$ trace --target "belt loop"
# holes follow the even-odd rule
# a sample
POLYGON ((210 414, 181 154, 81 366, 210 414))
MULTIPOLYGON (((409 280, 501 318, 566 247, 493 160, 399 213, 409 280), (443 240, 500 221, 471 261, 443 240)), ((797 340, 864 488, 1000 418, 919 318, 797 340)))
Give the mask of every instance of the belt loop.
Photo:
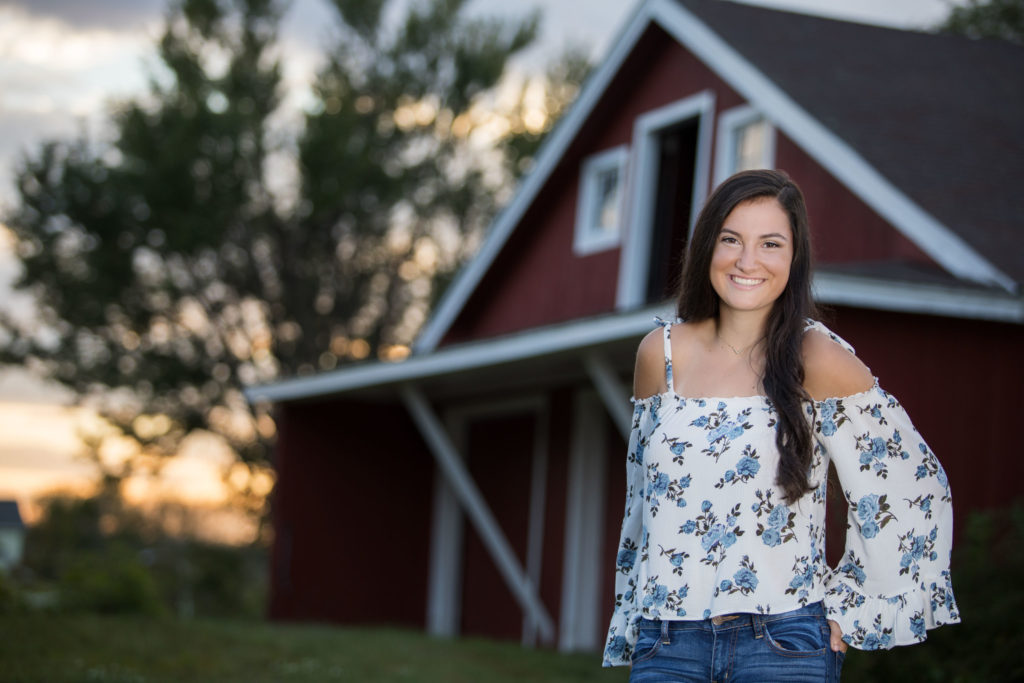
POLYGON ((752 616, 752 623, 754 634, 755 639, 760 639, 763 634, 763 616, 755 612, 752 616))
POLYGON ((670 645, 669 628, 669 624, 668 620, 661 620, 661 634, 662 644, 666 645, 670 645))

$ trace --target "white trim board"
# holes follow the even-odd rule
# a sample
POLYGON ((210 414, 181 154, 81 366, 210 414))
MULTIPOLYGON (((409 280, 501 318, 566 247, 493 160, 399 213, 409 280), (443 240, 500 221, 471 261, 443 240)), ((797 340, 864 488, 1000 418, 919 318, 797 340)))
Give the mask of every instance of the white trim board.
MULTIPOLYGON (((296 378, 246 388, 243 393, 250 402, 279 402, 327 396, 365 388, 414 381, 577 349, 597 346, 634 337, 638 339, 654 328, 653 316, 674 317, 673 301, 656 306, 538 329, 494 339, 487 339, 444 348, 429 354, 416 355, 397 363, 374 362, 308 377, 296 378)), ((890 310, 1019 324, 1024 324, 1024 296, 942 285, 924 284, 837 273, 817 272, 813 282, 816 300, 824 303, 879 310, 890 310)))
POLYGON ((972 319, 980 319, 1019 324, 1024 323, 1024 297, 940 285, 884 280, 870 277, 818 271, 814 276, 812 286, 816 302, 880 310, 898 311, 972 319))
POLYGON ((688 229, 692 228, 707 195, 711 161, 711 147, 715 99, 712 91, 702 91, 645 113, 635 119, 632 146, 636 158, 626 190, 629 194, 626 231, 620 256, 619 274, 617 280, 616 308, 620 310, 629 310, 645 303, 649 268, 654 214, 657 197, 662 133, 672 126, 695 119, 698 123, 697 144, 693 186, 691 190, 691 212, 688 229))
POLYGON ((600 620, 604 605, 600 595, 602 574, 606 564, 603 557, 601 528, 605 513, 607 457, 606 431, 602 420, 603 412, 601 402, 591 389, 577 390, 574 395, 568 475, 566 479, 566 502, 562 582, 558 647, 561 652, 597 650, 603 638, 600 620))
POLYGON ((498 338, 446 347, 430 354, 415 355, 406 360, 394 363, 372 362, 308 377, 295 378, 247 388, 243 391, 250 402, 277 402, 331 395, 369 387, 427 379, 432 377, 581 348, 601 345, 606 343, 643 335, 654 326, 653 317, 670 315, 671 305, 665 304, 624 314, 610 315, 525 332, 498 338))
POLYGON ((436 348, 583 125, 651 21, 657 23, 740 93, 768 119, 851 191, 952 274, 968 281, 997 285, 1013 293, 1018 285, 958 236, 905 195, 840 138, 823 126, 698 18, 674 0, 648 0, 642 3, 614 42, 611 52, 586 82, 578 98, 539 150, 534 169, 527 175, 509 205, 498 215, 477 255, 460 270, 414 344, 414 353, 426 353, 436 348))
MULTIPOLYGON (((535 419, 531 463, 528 535, 525 571, 533 585, 539 588, 541 582, 548 459, 548 444, 550 440, 550 404, 546 394, 532 393, 482 403, 478 402, 455 405, 444 412, 444 422, 448 429, 452 443, 464 459, 467 473, 472 465, 468 448, 468 427, 475 420, 514 415, 530 415, 535 419)), ((462 611, 462 582, 461 571, 463 556, 464 518, 453 491, 439 468, 437 490, 441 490, 444 497, 441 504, 445 513, 454 504, 454 511, 432 526, 430 591, 428 598, 428 617, 436 619, 438 628, 429 630, 433 635, 458 636, 462 611)), ((538 643, 539 625, 524 611, 522 626, 522 644, 530 648, 538 643)))
POLYGON ((409 413, 454 492, 467 516, 474 526, 506 584, 525 613, 536 625, 543 642, 552 642, 555 637, 554 623, 539 595, 539 589, 530 578, 516 556, 504 533, 468 471, 459 453, 426 398, 417 388, 411 385, 404 385, 399 390, 409 413))

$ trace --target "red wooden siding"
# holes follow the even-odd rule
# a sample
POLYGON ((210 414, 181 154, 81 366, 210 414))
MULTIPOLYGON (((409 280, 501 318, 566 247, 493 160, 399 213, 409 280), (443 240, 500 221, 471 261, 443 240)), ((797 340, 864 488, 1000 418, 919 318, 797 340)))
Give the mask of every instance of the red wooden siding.
MULTIPOLYGON (((531 413, 474 420, 468 425, 467 454, 469 472, 498 521, 521 566, 525 565, 527 554, 532 454, 537 417, 531 413)), ((463 553, 461 634, 518 640, 521 636, 523 612, 506 584, 474 526, 467 521, 463 553)))
MULTIPOLYGON (((614 311, 620 249, 616 248, 578 258, 572 252, 580 167, 585 156, 630 142, 636 117, 706 89, 714 93, 716 114, 746 102, 703 63, 659 29, 652 26, 624 64, 542 190, 448 332, 441 344, 491 337, 533 327, 614 311)), ((884 220, 782 133, 777 133, 776 166, 789 172, 803 189, 808 202, 817 258, 820 264, 889 261, 934 264, 928 256, 884 220)))
POLYGON ((270 618, 366 624, 397 624, 422 628, 425 621, 434 461, 402 407, 337 401, 281 405, 279 416, 280 429, 275 462, 278 478, 272 500, 275 540, 271 553, 270 618))
MULTIPOLYGON (((474 420, 469 425, 467 447, 469 470, 511 545, 521 566, 526 564, 533 450, 537 418, 534 412, 474 420)), ((570 393, 555 392, 550 398, 548 456, 543 537, 539 593, 557 631, 561 599, 566 495, 569 445, 570 393)), ((463 580, 461 634, 486 636, 512 640, 521 639, 524 613, 508 588, 482 541, 469 521, 465 519, 466 531, 463 558, 463 580)))
POLYGON ((776 167, 784 170, 800 185, 807 203, 816 260, 819 265, 855 262, 896 261, 935 264, 928 256, 825 170, 804 151, 782 134, 778 132, 776 144, 776 167))
POLYGON ((1020 483, 1024 477, 1024 461, 1019 456, 1020 393, 1024 382, 1024 365, 1020 360, 1020 351, 1024 346, 1024 327, 1011 324, 843 308, 838 310, 833 329, 855 346, 859 357, 873 370, 882 387, 898 398, 908 411, 915 424, 940 459, 948 475, 953 494, 955 519, 959 528, 967 511, 1007 505, 1021 494, 1020 483))
POLYGON ((534 202, 449 331, 441 344, 489 337, 524 329, 613 311, 620 253, 618 248, 582 257, 573 256, 572 249, 580 166, 586 156, 631 141, 634 122, 639 115, 705 89, 714 90, 718 107, 730 107, 741 103, 741 98, 686 50, 658 28, 651 28, 619 73, 534 202))

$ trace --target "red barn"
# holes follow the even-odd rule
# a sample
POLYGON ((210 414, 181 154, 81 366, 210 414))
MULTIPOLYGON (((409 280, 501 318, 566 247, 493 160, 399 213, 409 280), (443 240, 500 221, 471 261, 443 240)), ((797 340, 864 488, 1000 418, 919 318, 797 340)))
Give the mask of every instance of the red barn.
POLYGON ((695 213, 716 182, 744 167, 776 167, 788 171, 807 194, 819 268, 814 285, 818 301, 833 308, 829 322, 905 405, 947 468, 961 520, 967 510, 1009 502, 1024 475, 1015 425, 1024 377, 1024 303, 1020 291, 1024 268, 1020 239, 1024 213, 1024 90, 1020 78, 1024 47, 889 29, 709 0, 649 0, 641 4, 537 157, 534 168, 492 226, 476 258, 464 267, 421 332, 411 357, 400 363, 368 363, 248 390, 250 400, 276 402, 279 416, 270 609, 271 618, 402 624, 445 635, 472 634, 555 644, 563 650, 599 649, 612 604, 614 554, 624 499, 624 447, 630 411, 628 396, 635 349, 656 314, 671 315, 671 288, 695 213))

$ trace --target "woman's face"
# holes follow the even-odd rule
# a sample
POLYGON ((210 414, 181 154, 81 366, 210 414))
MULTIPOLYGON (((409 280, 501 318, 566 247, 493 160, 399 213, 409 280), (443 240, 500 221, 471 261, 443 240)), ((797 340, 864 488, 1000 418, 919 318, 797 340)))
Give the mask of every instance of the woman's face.
POLYGON ((757 198, 737 205, 726 218, 718 235, 712 257, 710 272, 711 284, 719 296, 721 307, 741 311, 768 311, 784 290, 788 281, 793 255, 793 239, 788 217, 775 198, 757 198))

